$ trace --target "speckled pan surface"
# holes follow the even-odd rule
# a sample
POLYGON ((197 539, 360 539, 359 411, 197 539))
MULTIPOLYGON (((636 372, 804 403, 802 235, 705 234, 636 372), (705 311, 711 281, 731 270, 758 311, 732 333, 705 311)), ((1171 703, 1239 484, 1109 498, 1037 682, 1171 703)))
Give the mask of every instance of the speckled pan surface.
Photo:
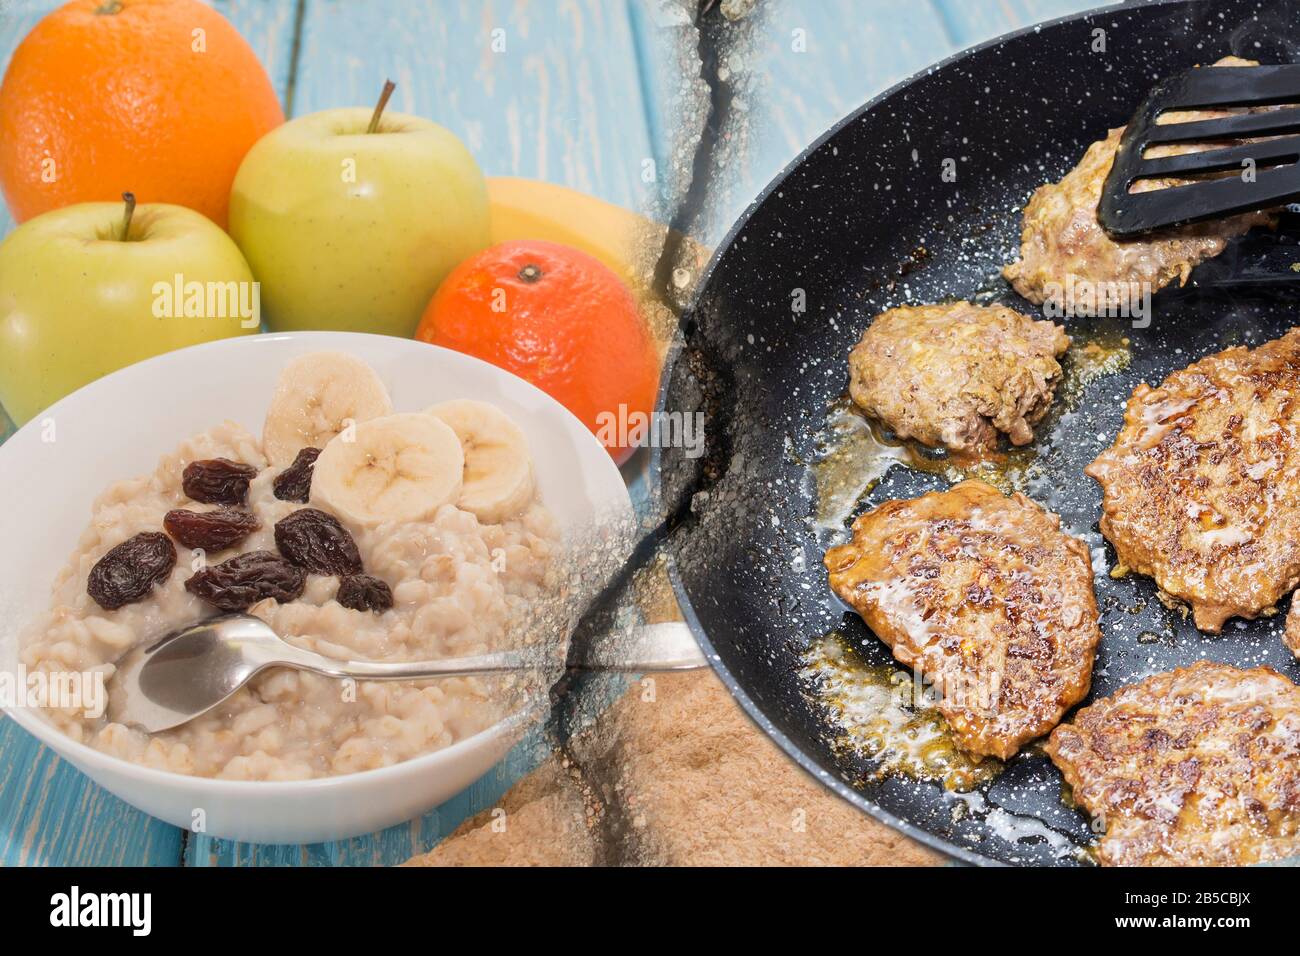
MULTIPOLYGON (((814 526, 815 486, 808 474, 830 406, 846 391, 846 356, 873 315, 891 306, 970 297, 1032 312, 998 274, 1018 248, 1020 209, 1036 185, 1061 177, 1108 128, 1124 123, 1151 84, 1163 75, 1233 53, 1267 62, 1300 61, 1300 0, 1174 0, 1108 8, 1027 30, 960 55, 885 93, 825 136, 776 181, 723 244, 710 267, 664 395, 667 411, 705 411, 708 453, 695 461, 670 448, 660 458, 665 499, 682 507, 668 547, 682 604, 739 700, 791 755, 862 809, 970 862, 1076 865, 1093 838, 1086 819, 1061 800, 1061 776, 1041 752, 1024 752, 972 794, 954 797, 937 784, 894 775, 872 780, 873 763, 836 748, 837 729, 798 673, 809 641, 838 628, 870 664, 890 664, 889 651, 830 593, 820 558, 835 532, 814 526), (955 160, 955 181, 941 176, 947 159, 955 160)), ((1129 367, 1075 383, 1038 431, 1025 489, 1093 547, 1096 567, 1110 569, 1116 557, 1097 531, 1101 493, 1082 468, 1116 436, 1130 390, 1231 344, 1262 344, 1296 323, 1296 301, 1179 290, 1156 295, 1149 329, 1116 320, 1068 319, 1064 323, 1077 344, 1129 337, 1129 367)), ((1102 572, 1096 586, 1103 633, 1090 700, 1149 675, 1206 658, 1247 666, 1267 664, 1300 681, 1300 667, 1281 642, 1282 618, 1230 622, 1221 636, 1206 636, 1160 602, 1149 578, 1112 579, 1102 572)), ((854 510, 946 486, 945 477, 896 464, 854 510)))

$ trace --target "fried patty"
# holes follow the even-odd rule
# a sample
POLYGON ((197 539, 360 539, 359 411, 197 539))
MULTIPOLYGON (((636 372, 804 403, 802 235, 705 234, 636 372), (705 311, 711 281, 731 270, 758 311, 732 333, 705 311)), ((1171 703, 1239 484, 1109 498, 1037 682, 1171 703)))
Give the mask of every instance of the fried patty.
MULTIPOLYGON (((1260 211, 1179 227, 1137 240, 1115 240, 1108 236, 1097 220, 1096 210, 1125 128, 1120 126, 1089 147, 1080 163, 1059 182, 1038 187, 1025 207, 1019 260, 1005 267, 1002 273, 1020 295, 1037 305, 1050 300, 1060 314, 1094 315, 1106 311, 1107 295, 1120 298, 1144 287, 1153 293, 1177 279, 1182 284, 1196 265, 1221 253, 1229 241, 1256 226, 1275 226, 1277 217, 1275 211, 1260 211)), ((1232 144, 1167 144, 1147 150, 1148 158, 1198 151, 1232 144)), ((1224 111, 1178 111, 1165 114, 1157 121, 1163 124, 1202 120, 1227 115, 1224 111)), ((1184 182, 1172 179, 1155 179, 1136 182, 1135 192, 1164 188, 1184 182)), ((1256 62, 1229 56, 1215 63, 1214 67, 1253 66, 1256 62)))
POLYGON ((1072 788, 1074 800, 1106 826, 1097 850, 1104 865, 1242 865, 1300 854, 1300 688, 1271 668, 1244 669, 1202 660, 1190 667, 1149 677, 1087 707, 1053 732, 1045 749, 1072 788))
POLYGON ((1229 348, 1170 375, 1158 389, 1139 384, 1128 401, 1123 426, 1114 444, 1084 470, 1103 487, 1102 531, 1115 547, 1122 566, 1153 577, 1163 592, 1191 605, 1197 628, 1216 634, 1230 616, 1253 618, 1270 609, 1300 581, 1300 328, 1253 350, 1242 347, 1229 348))
POLYGON ((892 650, 895 657, 933 682, 940 711, 952 727, 957 744, 968 752, 1007 759, 1026 742, 1045 734, 1089 689, 1094 652, 1100 636, 1089 553, 1084 543, 1059 531, 1059 518, 1018 493, 1008 498, 984 482, 972 480, 912 500, 887 502, 862 515, 853 523, 853 542, 830 549, 824 557, 832 588, 892 650))
POLYGON ((1056 358, 1067 350, 1070 341, 1061 328, 1048 321, 1035 321, 1003 306, 986 307, 964 303, 892 308, 875 318, 849 356, 850 392, 854 402, 901 437, 961 452, 979 453, 996 448, 998 432, 1006 433, 1013 444, 1024 445, 1033 439, 1032 427, 1047 413, 1062 371, 1056 358))
POLYGON ((1300 600, 1293 596, 1291 607, 1285 623, 1284 640, 1286 645, 1296 657, 1300 658, 1300 600))

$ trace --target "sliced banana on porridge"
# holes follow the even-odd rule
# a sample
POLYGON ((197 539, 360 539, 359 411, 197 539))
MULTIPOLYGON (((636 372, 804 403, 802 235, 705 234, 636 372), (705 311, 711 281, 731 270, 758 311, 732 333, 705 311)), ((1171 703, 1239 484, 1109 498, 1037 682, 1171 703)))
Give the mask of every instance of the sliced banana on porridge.
POLYGON ((485 402, 465 399, 444 402, 427 409, 427 413, 446 423, 460 440, 464 455, 463 489, 457 503, 460 508, 472 512, 484 523, 499 523, 523 511, 532 500, 535 491, 532 461, 526 437, 522 429, 501 410, 485 402))
POLYGON ((300 450, 307 447, 322 448, 351 423, 360 423, 392 414, 393 409, 387 390, 376 372, 365 362, 343 352, 323 351, 302 355, 290 361, 281 373, 269 407, 263 430, 264 451, 272 466, 285 467, 292 463, 300 450))
POLYGON ((443 505, 457 502, 462 492, 465 457, 455 432, 437 417, 421 413, 397 413, 358 423, 355 429, 330 439, 315 462, 311 496, 344 519, 366 527, 388 522, 411 522, 427 520, 443 505))

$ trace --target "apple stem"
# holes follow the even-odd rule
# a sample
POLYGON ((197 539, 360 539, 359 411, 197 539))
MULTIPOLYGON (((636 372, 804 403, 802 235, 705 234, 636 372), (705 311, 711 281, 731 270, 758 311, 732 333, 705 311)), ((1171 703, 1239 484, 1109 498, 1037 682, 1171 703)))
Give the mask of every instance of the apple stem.
POLYGON ((395 88, 395 84, 390 80, 386 79, 382 91, 371 118, 367 130, 368 134, 376 133, 380 122, 381 116, 395 88))
POLYGON ((129 235, 129 231, 136 204, 136 200, 133 192, 123 192, 122 197, 125 204, 125 210, 122 223, 121 236, 121 241, 128 241, 129 235))

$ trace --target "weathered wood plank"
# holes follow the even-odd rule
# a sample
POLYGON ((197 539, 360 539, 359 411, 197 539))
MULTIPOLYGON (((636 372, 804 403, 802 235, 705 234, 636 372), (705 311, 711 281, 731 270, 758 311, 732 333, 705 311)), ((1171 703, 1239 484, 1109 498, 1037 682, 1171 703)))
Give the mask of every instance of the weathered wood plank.
POLYGON ((1104 5, 1096 0, 980 0, 974 3, 967 0, 933 0, 954 43, 960 48, 971 46, 1000 35, 1033 24, 1104 5))
POLYGON ((634 45, 625 5, 604 0, 569 0, 524 4, 493 0, 432 0, 374 5, 331 0, 312 0, 304 22, 294 105, 295 115, 332 107, 373 104, 386 76, 397 84, 390 108, 433 118, 463 138, 487 174, 523 176, 559 182, 632 209, 642 206, 641 162, 651 155, 637 73, 634 45))
POLYGON ((6 718, 0 718, 0 865, 67 865, 112 866, 177 865, 181 859, 183 832, 136 810, 98 786, 6 718))
MULTIPOLYGON (((895 0, 781 0, 760 7, 762 27, 756 49, 728 64, 728 80, 739 93, 741 109, 749 112, 747 140, 740 159, 715 178, 714 212, 699 240, 714 245, 759 191, 796 155, 827 128, 879 91, 956 49, 936 8, 927 2, 900 3, 895 0)), ((660 167, 669 175, 672 120, 691 108, 674 52, 682 45, 683 27, 678 19, 665 15, 656 0, 633 0, 633 25, 642 54, 643 76, 660 167)))

